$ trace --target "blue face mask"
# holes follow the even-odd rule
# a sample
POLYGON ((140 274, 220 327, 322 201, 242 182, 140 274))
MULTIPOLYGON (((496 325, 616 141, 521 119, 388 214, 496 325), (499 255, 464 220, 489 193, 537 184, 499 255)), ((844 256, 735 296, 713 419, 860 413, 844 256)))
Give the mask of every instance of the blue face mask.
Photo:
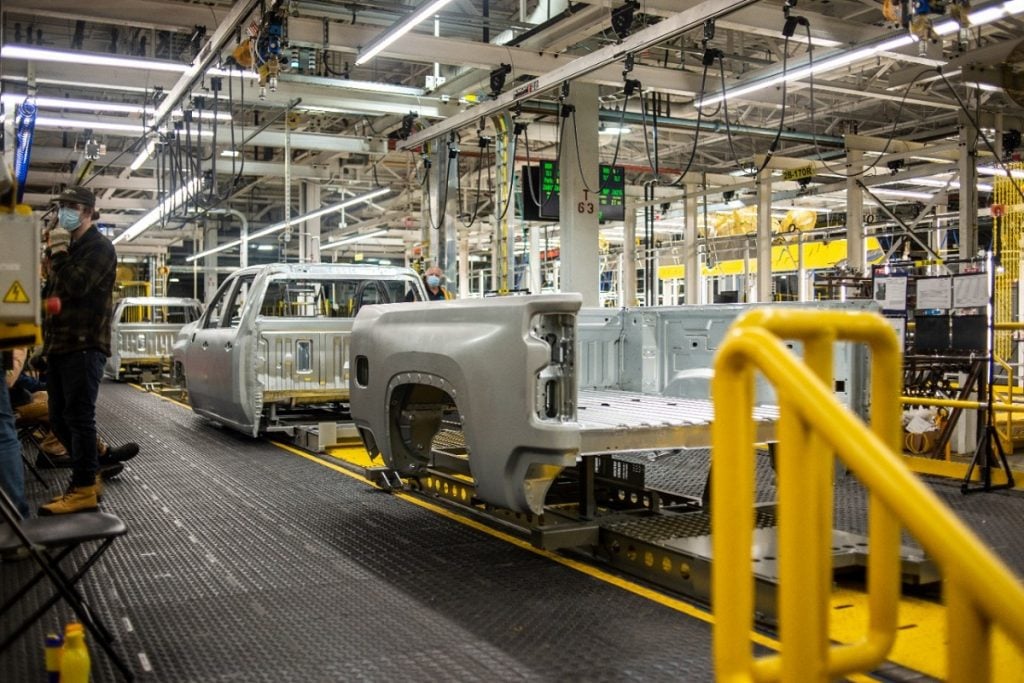
POLYGON ((78 211, 75 210, 68 207, 60 207, 58 215, 58 220, 60 227, 72 232, 81 226, 81 217, 78 211))
POLYGON ((440 286, 441 281, 440 277, 434 275, 430 275, 425 279, 429 287, 435 288, 440 286))

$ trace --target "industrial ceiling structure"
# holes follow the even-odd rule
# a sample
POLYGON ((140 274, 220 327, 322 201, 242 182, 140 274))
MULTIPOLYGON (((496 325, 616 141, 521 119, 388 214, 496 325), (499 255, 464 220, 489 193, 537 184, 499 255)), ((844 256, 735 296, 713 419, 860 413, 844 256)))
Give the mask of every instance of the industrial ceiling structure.
POLYGON ((874 197, 894 203, 953 204, 965 127, 980 126, 978 190, 984 195, 988 162, 1019 141, 1024 104, 1024 0, 904 7, 886 0, 686 1, 453 0, 448 2, 285 0, 135 0, 129 1, 5 0, 2 7, 2 95, 8 137, 27 98, 38 107, 23 200, 41 210, 61 186, 81 181, 98 192, 103 224, 123 255, 160 252, 175 266, 216 244, 220 266, 298 257, 312 249, 343 259, 354 253, 401 262, 427 242, 435 217, 425 204, 430 145, 445 144, 459 171, 447 190, 461 237, 472 251, 487 254, 501 209, 502 168, 556 159, 572 117, 561 116, 560 103, 575 83, 596 84, 600 104, 599 159, 625 168, 628 198, 643 204, 644 187, 655 187, 658 229, 668 243, 680 236, 682 190, 699 188, 705 211, 753 202, 756 171, 775 157, 783 168, 808 163, 815 175, 801 182, 780 177, 773 187, 772 206, 845 211, 850 142, 856 140, 874 197), (408 33, 370 54, 395 27, 418 9, 423 17, 408 33), (319 241, 304 245, 289 238, 304 220, 319 223, 319 241), (505 131, 498 115, 514 123, 505 131), (243 224, 250 240, 240 244, 243 224))

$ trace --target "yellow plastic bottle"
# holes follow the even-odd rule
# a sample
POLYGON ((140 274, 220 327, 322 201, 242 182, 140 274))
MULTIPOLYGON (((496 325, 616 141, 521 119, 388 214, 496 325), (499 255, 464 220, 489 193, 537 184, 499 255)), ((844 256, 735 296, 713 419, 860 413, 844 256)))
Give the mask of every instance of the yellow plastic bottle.
POLYGON ((73 622, 67 625, 65 633, 64 647, 61 659, 60 674, 60 683, 89 683, 91 663, 89 652, 86 646, 84 630, 81 624, 73 622))

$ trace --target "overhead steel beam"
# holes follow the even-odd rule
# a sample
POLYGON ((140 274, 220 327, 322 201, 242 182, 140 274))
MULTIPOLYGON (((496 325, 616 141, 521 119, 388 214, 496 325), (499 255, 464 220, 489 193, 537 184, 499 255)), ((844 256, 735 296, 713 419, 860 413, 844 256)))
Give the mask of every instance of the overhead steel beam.
MULTIPOLYGON (((410 33, 381 53, 389 58, 421 63, 445 62, 447 56, 451 65, 491 70, 503 63, 510 63, 513 68, 509 81, 524 75, 545 74, 573 60, 573 56, 530 49, 467 41, 410 33)), ((289 41, 292 45, 313 47, 354 54, 358 52, 358 46, 365 44, 378 34, 379 30, 334 22, 329 24, 326 45, 324 41, 324 24, 316 19, 290 18, 289 23, 289 41)), ((646 89, 691 96, 700 90, 700 74, 637 64, 631 76, 640 80, 646 89)), ((622 67, 600 68, 615 59, 610 59, 574 77, 586 76, 585 81, 609 85, 622 85, 622 67)), ((726 3, 721 0, 714 2, 734 6, 737 2, 726 3)), ((662 22, 651 29, 663 26, 667 22, 662 22)))
POLYGON ((703 24, 706 20, 718 17, 738 8, 751 4, 755 0, 708 0, 636 33, 617 45, 611 45, 584 56, 574 59, 566 64, 546 73, 530 82, 507 92, 489 102, 472 108, 415 134, 399 145, 400 149, 409 149, 509 108, 513 105, 583 76, 633 53, 646 49, 682 32, 703 24))
MULTIPOLYGON (((143 208, 144 209, 150 209, 155 207, 157 203, 149 199, 125 198, 110 198, 108 199, 103 199, 97 202, 97 207, 101 214, 101 223, 102 221, 102 214, 104 210, 122 210, 143 208)), ((26 204, 35 207, 43 207, 48 205, 53 199, 54 195, 49 193, 25 193, 23 200, 26 204)))
MULTIPOLYGON (((289 144, 293 149, 315 150, 338 153, 381 154, 387 151, 386 141, 382 138, 356 137, 314 133, 288 132, 289 144)), ((249 138, 246 144, 256 146, 285 147, 285 131, 264 130, 249 138)), ((99 117, 91 118, 84 116, 71 119, 76 122, 93 121, 99 123, 136 124, 131 119, 107 117, 103 118, 99 117)), ((137 138, 142 130, 141 122, 138 122, 138 130, 101 130, 97 129, 97 133, 106 136, 128 137, 137 138)), ((227 124, 218 125, 218 138, 225 141, 230 139, 227 124)), ((242 139, 244 131, 241 127, 236 127, 235 136, 242 139)), ((69 124, 68 129, 78 129, 69 124)))
MULTIPOLYGON (((34 164, 65 164, 78 159, 80 152, 70 148, 48 147, 33 147, 32 160, 34 164)), ((265 162, 246 159, 244 163, 246 176, 274 177, 283 177, 285 173, 284 163, 280 162, 265 162)), ((99 188, 115 186, 121 189, 153 189, 151 178, 133 178, 127 182, 107 176, 98 176, 89 184, 99 188), (149 182, 149 186, 143 187, 134 184, 149 182), (112 183, 107 186, 102 183, 112 183)), ((326 180, 332 178, 332 168, 327 165, 292 164, 290 168, 291 177, 298 179, 317 179, 326 180)), ((33 171, 29 179, 38 184, 49 182, 66 182, 69 175, 56 173, 51 176, 43 172, 33 171)), ((125 154, 117 162, 113 162, 114 153, 108 152, 106 156, 100 158, 97 162, 98 167, 103 168, 108 163, 117 168, 127 166, 132 160, 125 154)), ((230 159, 225 159, 218 166, 218 174, 229 175, 233 173, 230 159)), ((147 170, 155 170, 156 163, 150 159, 139 168, 147 170)), ((241 165, 240 159, 237 163, 241 165)))
MULTIPOLYGON (((727 17, 715 21, 718 28, 738 31, 768 37, 781 38, 781 31, 784 21, 781 4, 758 3, 738 10, 727 17)), ((811 37, 849 44, 854 44, 877 36, 880 32, 879 28, 866 24, 859 24, 843 19, 809 11, 802 5, 798 10, 800 15, 809 20, 811 37)), ((669 16, 679 11, 679 0, 643 0, 642 11, 646 14, 661 16, 669 16)), ((622 0, 591 0, 597 4, 611 8, 622 6, 622 0)), ((802 28, 791 38, 791 42, 805 42, 806 36, 802 28)))
MULTIPOLYGON (((93 190, 112 188, 134 191, 156 191, 155 180, 148 178, 122 178, 105 175, 97 175, 88 183, 93 190)), ((63 183, 69 183, 72 179, 71 174, 64 172, 55 172, 33 171, 31 177, 33 184, 50 184, 55 185, 63 183)))
POLYGON ((196 26, 210 27, 222 23, 228 12, 226 8, 202 4, 169 3, 152 0, 133 0, 129 2, 114 0, 83 2, 79 0, 47 0, 42 8, 39 0, 4 0, 4 11, 22 11, 37 16, 48 16, 78 20, 87 20, 161 30, 182 31, 192 32, 196 26))
POLYGON ((229 40, 233 38, 237 29, 258 4, 260 0, 239 0, 223 18, 214 33, 204 46, 187 71, 182 74, 155 112, 151 125, 153 129, 159 128, 163 121, 179 104, 181 100, 212 64, 220 58, 220 53, 229 40))

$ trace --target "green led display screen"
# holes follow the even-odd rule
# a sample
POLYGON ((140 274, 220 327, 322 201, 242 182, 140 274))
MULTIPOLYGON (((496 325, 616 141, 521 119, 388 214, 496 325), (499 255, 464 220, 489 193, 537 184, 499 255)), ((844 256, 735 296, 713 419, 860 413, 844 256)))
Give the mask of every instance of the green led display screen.
MULTIPOLYGON (((523 166, 523 219, 528 220, 559 220, 559 199, 560 185, 558 163, 553 161, 543 161, 537 166, 523 166)), ((600 195, 598 208, 600 221, 624 220, 625 188, 624 168, 617 166, 613 167, 602 163, 599 169, 600 195)))

